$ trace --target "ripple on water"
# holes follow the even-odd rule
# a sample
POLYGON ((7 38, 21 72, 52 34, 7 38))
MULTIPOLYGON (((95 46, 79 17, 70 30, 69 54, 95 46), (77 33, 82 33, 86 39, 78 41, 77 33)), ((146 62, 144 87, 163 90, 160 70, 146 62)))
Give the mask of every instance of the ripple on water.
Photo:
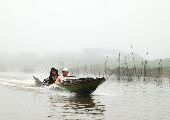
POLYGON ((124 81, 117 81, 113 79, 108 80, 98 87, 96 91, 92 95, 82 96, 78 96, 62 90, 60 89, 52 90, 48 87, 38 87, 32 86, 31 80, 25 80, 25 81, 12 78, 7 80, 1 77, 0 84, 0 89, 1 93, 0 106, 0 113, 1 119, 6 120, 19 120, 26 119, 24 120, 37 119, 45 120, 58 119, 99 119, 114 120, 112 119, 121 120, 169 120, 170 116, 170 93, 170 89, 169 80, 159 81, 149 80, 149 82, 136 80, 130 82, 124 81), (16 87, 18 89, 12 89, 16 87))

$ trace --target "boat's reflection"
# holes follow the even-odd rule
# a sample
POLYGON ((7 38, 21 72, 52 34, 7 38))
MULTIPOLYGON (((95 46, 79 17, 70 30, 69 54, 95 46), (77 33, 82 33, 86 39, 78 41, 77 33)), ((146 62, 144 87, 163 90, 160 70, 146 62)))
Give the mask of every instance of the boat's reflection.
POLYGON ((91 113, 99 114, 103 114, 104 110, 104 107, 106 106, 102 105, 101 104, 99 101, 96 101, 94 96, 88 95, 86 96, 77 96, 70 98, 70 104, 68 104, 64 106, 65 108, 70 107, 75 110, 78 111, 81 109, 84 110, 89 113, 91 110, 91 113))
POLYGON ((52 109, 52 113, 55 111, 58 113, 59 113, 58 116, 55 114, 50 114, 54 117, 54 116, 58 118, 60 116, 64 117, 68 116, 72 118, 69 119, 75 118, 74 119, 76 118, 75 115, 78 117, 82 117, 83 116, 87 118, 87 116, 90 116, 90 118, 99 118, 103 116, 105 111, 105 105, 102 104, 96 97, 97 96, 89 95, 83 96, 79 96, 75 95, 75 96, 57 96, 56 97, 51 99, 52 109))

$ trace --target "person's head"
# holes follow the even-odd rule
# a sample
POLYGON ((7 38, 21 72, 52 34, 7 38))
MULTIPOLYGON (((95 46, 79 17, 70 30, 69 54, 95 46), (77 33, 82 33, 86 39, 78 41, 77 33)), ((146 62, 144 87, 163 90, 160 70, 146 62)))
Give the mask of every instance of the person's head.
POLYGON ((68 69, 66 68, 65 67, 62 71, 62 75, 65 77, 68 76, 68 69))
POLYGON ((58 70, 54 68, 51 68, 50 75, 53 76, 58 75, 58 70))

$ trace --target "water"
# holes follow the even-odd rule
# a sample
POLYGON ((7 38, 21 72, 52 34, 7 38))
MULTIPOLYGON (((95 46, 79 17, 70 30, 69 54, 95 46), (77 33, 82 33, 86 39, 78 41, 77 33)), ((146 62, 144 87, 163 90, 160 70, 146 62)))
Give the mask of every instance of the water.
MULTIPOLYGON (((32 78, 32 74, 6 73, 0 73, 0 91, 1 95, 0 100, 0 120, 33 120, 37 119, 41 120, 76 119, 88 120, 92 119, 97 120, 114 120, 112 119, 121 120, 170 120, 170 84, 168 79, 161 82, 156 81, 152 80, 149 82, 137 81, 129 82, 117 81, 113 78, 109 78, 105 83, 98 87, 98 88, 92 95, 86 96, 78 96, 66 92, 49 90, 48 87, 41 88, 39 87, 35 87, 32 78)), ((44 76, 38 75, 43 78, 44 76)))

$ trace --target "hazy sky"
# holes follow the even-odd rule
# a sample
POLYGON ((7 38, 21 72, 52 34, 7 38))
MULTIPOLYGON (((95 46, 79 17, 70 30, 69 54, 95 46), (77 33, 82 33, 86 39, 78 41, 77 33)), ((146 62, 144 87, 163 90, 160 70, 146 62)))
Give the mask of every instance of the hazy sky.
POLYGON ((7 52, 11 53, 18 52, 35 52, 37 53, 65 51, 79 51, 84 48, 107 48, 120 49, 124 51, 130 51, 130 46, 133 45, 135 51, 143 55, 147 52, 148 50, 151 58, 170 57, 170 6, 170 0, 0 0, 0 52, 7 52))

